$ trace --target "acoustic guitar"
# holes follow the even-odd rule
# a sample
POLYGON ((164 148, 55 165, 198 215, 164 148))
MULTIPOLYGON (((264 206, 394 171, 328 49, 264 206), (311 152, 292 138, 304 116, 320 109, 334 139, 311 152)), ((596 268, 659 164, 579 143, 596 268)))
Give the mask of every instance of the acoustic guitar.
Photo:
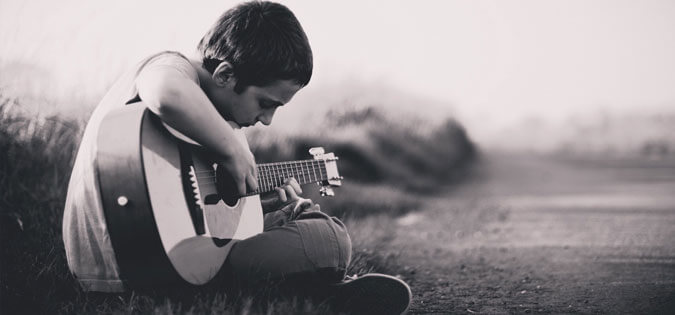
POLYGON ((341 185, 334 153, 324 153, 322 148, 311 148, 312 159, 258 165, 258 190, 238 197, 231 177, 215 163, 216 159, 203 147, 181 140, 166 128, 160 119, 139 102, 127 105, 107 114, 102 121, 97 138, 96 168, 104 212, 111 241, 120 270, 120 278, 133 287, 154 286, 176 282, 202 286, 213 279, 221 268, 234 242, 261 233, 263 228, 263 212, 258 194, 271 191, 283 185, 285 178, 294 177, 300 184, 319 183, 322 195, 333 195, 332 187, 341 185))

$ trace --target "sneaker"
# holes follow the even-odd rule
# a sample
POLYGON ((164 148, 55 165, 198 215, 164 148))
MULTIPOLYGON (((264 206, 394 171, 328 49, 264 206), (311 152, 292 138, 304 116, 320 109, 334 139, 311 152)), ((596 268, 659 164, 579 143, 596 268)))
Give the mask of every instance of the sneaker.
POLYGON ((385 274, 369 273, 359 276, 347 276, 342 282, 329 285, 329 297, 328 302, 338 310, 344 312, 351 314, 401 314, 407 311, 410 305, 412 296, 410 287, 406 283, 399 279, 385 274))

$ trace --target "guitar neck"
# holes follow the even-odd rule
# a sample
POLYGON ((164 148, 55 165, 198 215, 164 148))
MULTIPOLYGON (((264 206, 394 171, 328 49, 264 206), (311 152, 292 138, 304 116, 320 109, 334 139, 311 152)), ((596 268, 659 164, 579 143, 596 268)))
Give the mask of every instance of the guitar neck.
POLYGON ((253 194, 257 194, 272 191, 277 187, 283 186, 285 180, 291 177, 295 178, 297 182, 301 185, 327 180, 326 160, 300 160, 298 161, 280 162, 274 163, 258 164, 258 185, 259 189, 253 194))

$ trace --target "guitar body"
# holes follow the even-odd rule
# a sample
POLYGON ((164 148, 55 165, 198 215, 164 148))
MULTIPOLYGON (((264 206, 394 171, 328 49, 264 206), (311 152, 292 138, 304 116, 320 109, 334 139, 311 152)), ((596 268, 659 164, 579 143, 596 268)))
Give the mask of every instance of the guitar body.
POLYGON ((231 207, 219 199, 215 183, 214 162, 202 148, 177 139, 164 127, 159 118, 147 110, 142 103, 133 103, 110 113, 102 121, 97 140, 96 167, 108 230, 123 280, 135 287, 172 283, 205 284, 212 280, 221 268, 235 240, 245 239, 263 231, 263 215, 259 197, 255 195, 241 198, 231 207))

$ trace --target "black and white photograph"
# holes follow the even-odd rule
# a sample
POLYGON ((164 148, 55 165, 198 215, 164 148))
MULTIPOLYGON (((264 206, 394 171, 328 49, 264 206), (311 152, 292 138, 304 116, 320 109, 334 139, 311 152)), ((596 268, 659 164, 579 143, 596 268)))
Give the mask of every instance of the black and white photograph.
POLYGON ((0 314, 675 314, 675 0, 478 0, 378 1, 242 0, 166 1, 0 0, 0 314))

